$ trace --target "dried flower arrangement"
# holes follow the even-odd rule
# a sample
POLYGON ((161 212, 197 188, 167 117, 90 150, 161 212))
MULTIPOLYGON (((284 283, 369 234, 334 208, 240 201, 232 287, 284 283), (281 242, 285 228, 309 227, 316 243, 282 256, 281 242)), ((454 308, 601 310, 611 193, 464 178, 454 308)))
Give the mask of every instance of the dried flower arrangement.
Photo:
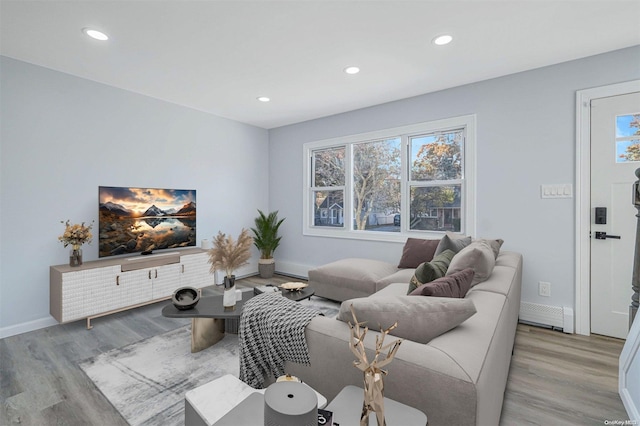
POLYGON ((361 426, 365 426, 369 425, 369 416, 371 412, 375 412, 378 426, 386 426, 384 414, 384 391, 383 376, 387 374, 386 370, 381 369, 392 361, 403 339, 399 339, 387 345, 384 345, 384 339, 390 332, 397 327, 397 322, 388 328, 381 331, 381 335, 376 336, 376 346, 374 359, 369 362, 365 350, 364 341, 368 328, 361 329, 362 323, 358 322, 352 304, 351 308, 354 324, 349 323, 351 337, 350 342, 350 349, 358 359, 354 361, 354 366, 364 372, 364 397, 360 423, 361 426), (383 351, 387 351, 385 359, 379 361, 379 356, 383 351))
POLYGON ((80 224, 70 224, 69 219, 65 222, 61 221, 66 227, 63 234, 57 238, 63 243, 65 248, 66 247, 71 244, 74 250, 78 250, 83 243, 90 243, 92 239, 92 234, 91 232, 93 221, 91 225, 86 226, 84 221, 80 224))
POLYGON ((213 246, 209 251, 209 261, 212 265, 210 270, 212 274, 219 269, 223 269, 228 277, 231 277, 236 269, 247 264, 251 256, 250 250, 253 243, 253 239, 249 234, 248 230, 243 228, 236 243, 232 236, 227 236, 219 231, 213 242, 213 246))

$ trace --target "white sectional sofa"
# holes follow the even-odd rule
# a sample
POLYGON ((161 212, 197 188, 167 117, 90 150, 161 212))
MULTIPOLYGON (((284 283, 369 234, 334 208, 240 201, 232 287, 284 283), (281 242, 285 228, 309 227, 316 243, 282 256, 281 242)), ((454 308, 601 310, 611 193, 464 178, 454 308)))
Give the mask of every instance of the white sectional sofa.
MULTIPOLYGON (((388 367, 389 374, 385 378, 385 396, 423 411, 428 417, 429 425, 495 425, 499 423, 514 342, 520 304, 522 272, 522 256, 514 252, 500 252, 489 278, 471 288, 464 298, 473 302, 476 313, 456 327, 423 344, 405 337, 393 361, 388 367)), ((287 363, 287 372, 299 377, 331 401, 345 385, 362 386, 362 373, 353 366, 354 357, 349 348, 350 329, 348 324, 339 320, 318 316, 311 321, 306 330, 307 343, 310 352, 311 366, 287 363)), ((428 318, 407 318, 403 303, 421 297, 427 304, 428 296, 407 296, 408 284, 413 270, 399 270, 393 265, 363 260, 359 265, 365 265, 363 273, 355 277, 340 277, 324 288, 310 273, 310 279, 318 295, 337 300, 344 300, 369 296, 364 301, 359 299, 359 303, 370 303, 375 311, 377 302, 397 300, 397 321, 415 321, 416 331, 429 326, 428 318)), ((374 351, 377 332, 369 330, 365 343, 368 350, 374 351)), ((394 312, 385 312, 386 317, 394 317, 394 312)), ((355 263, 352 259, 345 261, 345 265, 355 263)))

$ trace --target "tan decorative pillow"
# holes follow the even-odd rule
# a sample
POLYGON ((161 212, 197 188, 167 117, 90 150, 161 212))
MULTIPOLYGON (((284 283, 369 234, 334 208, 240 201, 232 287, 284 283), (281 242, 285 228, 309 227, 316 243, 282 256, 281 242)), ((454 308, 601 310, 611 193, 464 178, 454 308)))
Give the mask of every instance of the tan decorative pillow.
POLYGON ((350 307, 353 306, 358 322, 366 322, 367 327, 372 330, 378 330, 385 329, 397 322, 397 327, 390 334, 397 337, 404 338, 420 343, 427 343, 434 338, 456 327, 476 313, 476 309, 472 300, 455 298, 435 298, 404 296, 393 296, 395 297, 375 298, 370 297, 351 299, 342 303, 337 319, 346 322, 354 323, 350 307))
POLYGON ((421 263, 430 261, 433 259, 435 251, 438 245, 440 240, 431 240, 412 238, 408 238, 404 246, 402 256, 398 265, 398 268, 417 268, 421 263))
POLYGON ((480 241, 486 242, 492 249, 494 253, 494 257, 497 259, 500 249, 504 242, 504 240, 500 239, 475 239, 477 240, 473 240, 473 242, 480 241))
POLYGON ((483 241, 476 241, 463 249, 454 256, 445 275, 450 275, 468 268, 474 269, 475 274, 471 286, 473 286, 488 279, 492 272, 495 265, 495 259, 493 251, 489 244, 483 241))

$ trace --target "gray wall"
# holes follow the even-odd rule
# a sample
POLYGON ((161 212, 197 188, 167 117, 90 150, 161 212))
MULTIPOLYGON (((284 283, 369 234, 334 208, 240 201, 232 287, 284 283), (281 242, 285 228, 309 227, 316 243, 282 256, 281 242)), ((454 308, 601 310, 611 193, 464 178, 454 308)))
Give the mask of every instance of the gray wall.
MULTIPOLYGON (((49 315, 49 266, 68 262, 68 250, 56 239, 65 229, 59 221, 88 222, 98 219, 98 185, 197 189, 197 241, 210 238, 220 230, 237 235, 242 227, 251 227, 257 208, 268 209, 268 165, 264 160, 268 155, 268 134, 265 130, 7 58, 0 56, 1 130, 0 161, 0 337, 50 324, 53 320, 49 315)), ((85 261, 98 259, 97 241, 83 247, 85 261)))
POLYGON ((521 252, 524 256, 523 301, 548 305, 574 307, 575 225, 575 199, 540 199, 540 185, 571 183, 575 186, 575 98, 577 90, 640 79, 640 45, 631 48, 394 102, 276 129, 270 130, 270 208, 287 218, 282 227, 283 241, 277 253, 278 268, 299 271, 345 257, 365 257, 398 262, 403 244, 302 236, 302 145, 307 142, 468 114, 477 114, 477 237, 501 238, 505 240, 504 249, 521 252), (552 283, 552 295, 549 299, 538 296, 538 280, 552 283))

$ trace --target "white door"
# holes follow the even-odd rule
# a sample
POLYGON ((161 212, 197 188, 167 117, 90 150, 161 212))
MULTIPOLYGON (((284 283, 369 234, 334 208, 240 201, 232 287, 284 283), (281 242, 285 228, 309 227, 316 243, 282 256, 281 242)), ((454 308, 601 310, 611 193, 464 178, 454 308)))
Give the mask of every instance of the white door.
POLYGON ((640 92, 592 100, 591 105, 591 307, 591 333, 626 339, 629 328, 628 312, 632 293, 631 287, 636 227, 636 210, 632 203, 632 186, 636 179, 634 171, 640 166, 640 106, 640 92), (598 216, 596 208, 606 208, 606 215, 598 216))

